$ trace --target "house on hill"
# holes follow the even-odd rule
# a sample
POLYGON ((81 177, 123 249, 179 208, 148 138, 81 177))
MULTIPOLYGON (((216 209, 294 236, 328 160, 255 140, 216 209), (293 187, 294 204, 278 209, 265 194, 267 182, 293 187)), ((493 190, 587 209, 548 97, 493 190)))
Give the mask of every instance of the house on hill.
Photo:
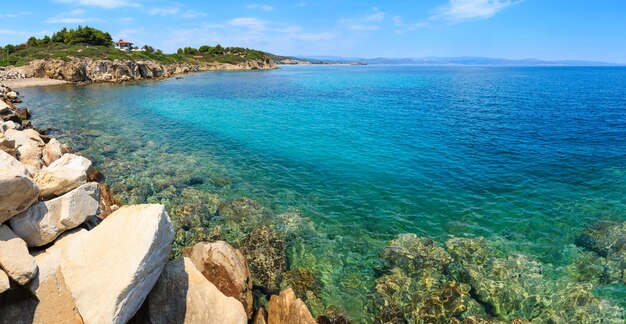
POLYGON ((120 50, 127 51, 131 51, 133 47, 133 43, 120 39, 120 40, 114 43, 116 48, 120 50))

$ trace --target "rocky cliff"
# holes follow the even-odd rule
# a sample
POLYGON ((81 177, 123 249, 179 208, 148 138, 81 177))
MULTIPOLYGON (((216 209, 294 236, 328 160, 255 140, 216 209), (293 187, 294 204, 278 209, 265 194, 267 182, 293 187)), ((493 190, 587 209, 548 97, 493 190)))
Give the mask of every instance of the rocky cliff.
POLYGON ((228 70, 264 70, 277 68, 275 64, 269 59, 261 60, 250 60, 235 64, 212 62, 213 63, 192 64, 188 63, 166 64, 148 60, 141 61, 123 60, 95 60, 88 58, 74 58, 67 61, 59 59, 49 60, 35 60, 24 66, 15 68, 8 68, 4 71, 0 71, 0 80, 7 79, 32 78, 46 78, 62 80, 72 82, 120 82, 137 80, 169 77, 178 74, 207 71, 228 70))

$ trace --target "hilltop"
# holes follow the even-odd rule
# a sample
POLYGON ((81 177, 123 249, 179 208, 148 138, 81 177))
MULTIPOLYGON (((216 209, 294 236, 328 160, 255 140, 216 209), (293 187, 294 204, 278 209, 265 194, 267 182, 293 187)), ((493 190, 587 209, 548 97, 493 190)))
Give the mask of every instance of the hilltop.
POLYGON ((127 41, 118 41, 115 47, 110 33, 88 27, 79 26, 75 29, 64 28, 50 36, 46 36, 42 38, 30 37, 27 42, 17 45, 10 44, 0 48, 0 80, 10 80, 30 78, 41 78, 62 80, 72 82, 118 82, 134 80, 167 77, 177 74, 213 70, 237 70, 272 69, 276 67, 268 53, 241 47, 223 47, 219 44, 214 46, 204 45, 198 48, 189 47, 181 48, 175 53, 168 54, 147 44, 140 48, 127 41))

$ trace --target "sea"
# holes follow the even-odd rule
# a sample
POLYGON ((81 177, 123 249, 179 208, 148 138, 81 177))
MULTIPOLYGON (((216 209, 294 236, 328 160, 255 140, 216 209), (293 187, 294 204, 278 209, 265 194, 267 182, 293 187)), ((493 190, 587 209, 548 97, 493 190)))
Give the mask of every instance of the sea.
MULTIPOLYGON (((315 277, 316 300, 309 298, 315 314, 335 306, 357 321, 371 322, 368 306, 380 265, 380 251, 399 234, 412 233, 442 243, 452 237, 484 237, 549 267, 552 276, 564 277, 580 249, 574 242, 583 229, 599 221, 626 221, 626 67, 457 67, 369 66, 285 66, 268 71, 212 72, 185 75, 178 79, 119 84, 74 85, 21 89, 25 107, 32 108, 32 123, 94 161, 119 199, 126 204, 151 202, 179 204, 182 190, 191 188, 219 196, 223 200, 249 197, 268 210, 259 223, 271 225, 285 213, 297 214, 310 231, 286 241, 287 269, 308 269, 315 277)), ((625 307, 626 291, 623 284, 594 286, 594 294, 625 307)), ((201 216, 218 225, 222 219, 209 212, 201 216)), ((246 230, 230 238, 235 242, 246 230)))

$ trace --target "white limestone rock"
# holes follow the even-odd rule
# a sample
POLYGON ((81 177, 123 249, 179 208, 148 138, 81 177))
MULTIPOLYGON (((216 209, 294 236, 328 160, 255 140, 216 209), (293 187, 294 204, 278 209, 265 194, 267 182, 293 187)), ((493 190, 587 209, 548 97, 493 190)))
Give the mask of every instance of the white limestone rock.
POLYGON ((20 238, 15 235, 7 225, 0 225, 0 266, 10 278, 21 285, 25 285, 36 276, 38 268, 33 257, 29 253, 26 243, 20 238))
POLYGON ((174 235, 173 227, 162 205, 136 205, 121 208, 107 217, 102 223, 87 233, 69 242, 63 250, 60 263, 65 282, 83 320, 87 323, 125 323, 133 317, 154 285, 167 261, 174 235))
POLYGON ((86 183, 87 181, 87 171, 91 166, 91 161, 83 157, 72 154, 64 154, 62 157, 53 162, 48 166, 42 169, 35 175, 34 179, 40 189, 40 196, 44 199, 48 199, 60 196, 86 183))
POLYGON ((97 183, 89 183, 79 187, 60 197, 47 201, 42 201, 35 204, 22 213, 10 219, 9 223, 15 234, 22 238, 31 247, 41 246, 49 243, 55 240, 59 235, 68 230, 76 227, 83 223, 90 216, 95 216, 98 210, 100 195, 99 187, 97 183))
POLYGON ((0 224, 23 211, 36 202, 39 194, 39 189, 29 176, 29 172, 25 166, 18 161, 12 156, 1 150, 0 151, 0 224))

